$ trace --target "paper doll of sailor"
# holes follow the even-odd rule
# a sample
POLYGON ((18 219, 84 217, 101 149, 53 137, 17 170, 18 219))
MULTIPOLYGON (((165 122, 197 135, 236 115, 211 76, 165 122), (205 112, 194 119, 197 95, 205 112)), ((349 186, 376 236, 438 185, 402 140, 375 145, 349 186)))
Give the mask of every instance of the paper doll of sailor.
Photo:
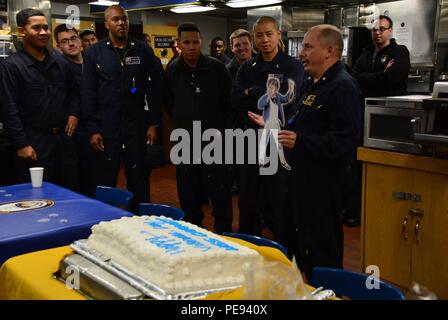
POLYGON ((263 167, 266 163, 266 150, 271 136, 273 137, 278 153, 281 165, 287 170, 291 170, 291 168, 287 162, 284 154, 282 145, 278 142, 278 133, 285 124, 285 116, 283 107, 289 105, 294 101, 296 88, 295 82, 291 79, 288 79, 288 92, 284 95, 279 92, 280 88, 280 80, 274 75, 269 75, 266 85, 267 87, 267 92, 258 101, 258 109, 263 110, 264 127, 262 133, 259 144, 259 165, 263 167))

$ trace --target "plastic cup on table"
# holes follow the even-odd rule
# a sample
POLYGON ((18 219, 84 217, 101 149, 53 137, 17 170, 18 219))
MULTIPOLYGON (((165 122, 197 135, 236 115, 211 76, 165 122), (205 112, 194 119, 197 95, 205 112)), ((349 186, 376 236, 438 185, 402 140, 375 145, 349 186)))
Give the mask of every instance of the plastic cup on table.
POLYGON ((31 183, 33 188, 38 188, 42 187, 43 180, 43 176, 44 168, 42 167, 32 167, 31 169, 30 167, 31 183))

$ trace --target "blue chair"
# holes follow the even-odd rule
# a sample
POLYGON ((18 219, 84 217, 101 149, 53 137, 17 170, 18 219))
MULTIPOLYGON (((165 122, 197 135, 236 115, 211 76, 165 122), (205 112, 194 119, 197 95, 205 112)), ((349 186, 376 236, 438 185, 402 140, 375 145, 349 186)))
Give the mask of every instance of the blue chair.
POLYGON ((267 246, 272 247, 278 249, 286 255, 287 255, 287 249, 278 243, 274 241, 264 238, 247 234, 237 233, 224 232, 223 235, 226 236, 232 237, 244 240, 251 243, 262 246, 267 246))
POLYGON ((124 207, 126 210, 129 206, 130 200, 134 197, 133 193, 129 191, 117 188, 110 187, 104 186, 97 186, 96 191, 95 198, 100 201, 110 204, 117 207, 124 207))
POLYGON ((181 209, 174 207, 166 205, 149 203, 143 203, 139 204, 139 209, 138 211, 140 215, 149 215, 164 216, 172 218, 174 220, 182 220, 185 216, 185 214, 181 209))
POLYGON ((396 287, 388 283, 378 279, 379 289, 374 288, 370 289, 366 286, 366 281, 370 275, 346 270, 340 269, 335 269, 323 267, 314 267, 311 280, 311 285, 317 288, 320 287, 333 290, 338 296, 344 296, 354 300, 404 300, 405 298, 404 294, 396 287))

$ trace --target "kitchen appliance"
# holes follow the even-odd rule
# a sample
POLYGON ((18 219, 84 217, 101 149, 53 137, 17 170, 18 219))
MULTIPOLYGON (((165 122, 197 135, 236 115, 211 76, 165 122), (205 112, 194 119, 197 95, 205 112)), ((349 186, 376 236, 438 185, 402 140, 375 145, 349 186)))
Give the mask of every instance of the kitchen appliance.
POLYGON ((365 109, 364 146, 369 147, 407 153, 420 154, 427 153, 422 144, 416 142, 414 136, 416 133, 425 134, 427 131, 428 117, 428 113, 423 107, 423 100, 432 98, 430 95, 412 95, 408 96, 365 98, 365 109))
POLYGON ((448 146, 448 82, 435 82, 432 98, 423 100, 423 108, 428 115, 428 120, 426 130, 426 132, 422 133, 416 132, 414 136, 416 142, 426 146, 430 146, 434 148, 441 146, 446 147, 448 146))

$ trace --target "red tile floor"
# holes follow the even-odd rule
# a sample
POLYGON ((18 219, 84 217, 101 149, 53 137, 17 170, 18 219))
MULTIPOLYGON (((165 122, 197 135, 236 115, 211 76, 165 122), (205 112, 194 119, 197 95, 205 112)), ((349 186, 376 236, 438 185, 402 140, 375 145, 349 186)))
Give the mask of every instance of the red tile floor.
MULTIPOLYGON (((166 165, 162 168, 154 169, 151 175, 151 188, 150 195, 152 203, 159 203, 179 207, 179 202, 177 194, 175 172, 175 167, 171 165, 166 165)), ((361 272, 360 253, 360 227, 344 227, 344 268, 351 270, 361 272)), ((233 195, 233 228, 236 232, 238 228, 238 220, 239 212, 237 202, 238 204, 238 197, 233 195)), ((213 219, 211 215, 211 209, 205 205, 204 210, 206 216, 203 224, 212 231, 213 219)), ((125 188, 126 181, 122 170, 121 169, 118 187, 125 188)), ((269 229, 263 229, 263 236, 269 238, 273 236, 269 231, 269 229)))

